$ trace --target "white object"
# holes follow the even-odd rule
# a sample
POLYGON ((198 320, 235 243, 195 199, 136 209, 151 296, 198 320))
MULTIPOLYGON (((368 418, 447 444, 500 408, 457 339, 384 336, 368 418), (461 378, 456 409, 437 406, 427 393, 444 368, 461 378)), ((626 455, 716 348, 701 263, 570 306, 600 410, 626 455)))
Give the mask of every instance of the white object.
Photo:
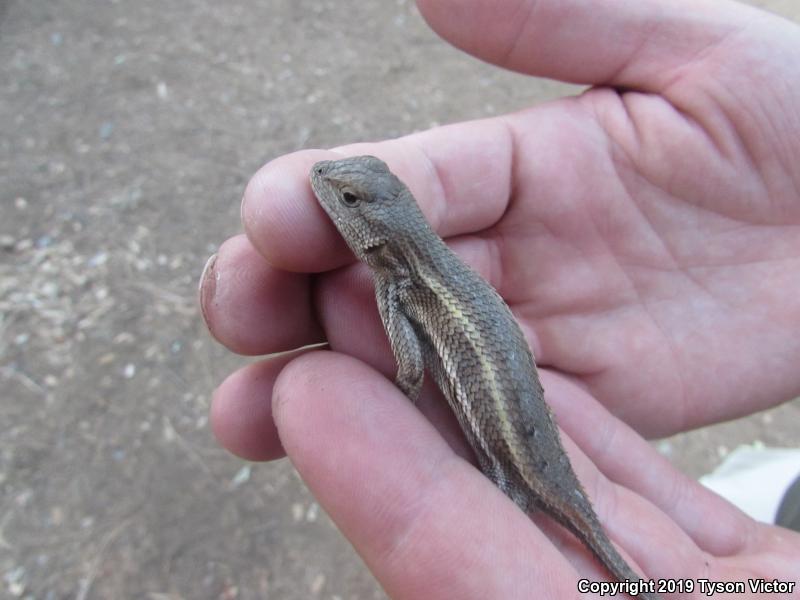
POLYGON ((800 474, 800 449, 766 448, 762 446, 739 446, 730 454, 720 466, 711 473, 700 478, 700 483, 727 499, 753 518, 763 522, 774 523, 778 508, 783 497, 788 488, 800 474))

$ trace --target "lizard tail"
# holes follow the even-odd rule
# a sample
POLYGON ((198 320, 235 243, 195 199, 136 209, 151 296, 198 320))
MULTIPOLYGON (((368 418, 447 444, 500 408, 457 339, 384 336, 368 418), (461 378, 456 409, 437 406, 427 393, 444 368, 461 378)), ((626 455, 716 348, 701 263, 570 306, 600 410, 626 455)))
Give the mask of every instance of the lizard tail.
MULTIPOLYGON (((644 581, 641 577, 634 571, 616 549, 606 534, 591 507, 565 507, 566 511, 559 507, 548 506, 548 510, 556 519, 559 523, 567 529, 589 548, 598 560, 617 581, 623 582, 627 580, 634 581, 644 581), (583 527, 578 527, 576 523, 581 523, 583 527)), ((641 600, 661 600, 661 595, 642 590, 637 597, 641 600)))

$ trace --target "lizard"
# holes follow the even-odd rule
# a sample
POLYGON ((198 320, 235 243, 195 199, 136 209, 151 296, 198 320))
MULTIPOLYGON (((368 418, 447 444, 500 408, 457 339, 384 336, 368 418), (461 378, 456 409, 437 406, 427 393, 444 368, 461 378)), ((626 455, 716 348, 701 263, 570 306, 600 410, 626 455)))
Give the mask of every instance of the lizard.
MULTIPOLYGON (((354 255, 371 269, 379 313, 398 367, 395 383, 413 403, 419 396, 426 368, 444 395, 475 455, 481 471, 527 514, 540 508, 577 537, 618 581, 643 581, 612 545, 569 461, 538 376, 532 352, 508 305, 487 282, 465 264, 431 228, 408 187, 379 159, 372 156, 359 156, 315 163, 309 179, 315 196, 354 255)), ((643 585, 638 598, 656 600, 660 597, 643 585)))

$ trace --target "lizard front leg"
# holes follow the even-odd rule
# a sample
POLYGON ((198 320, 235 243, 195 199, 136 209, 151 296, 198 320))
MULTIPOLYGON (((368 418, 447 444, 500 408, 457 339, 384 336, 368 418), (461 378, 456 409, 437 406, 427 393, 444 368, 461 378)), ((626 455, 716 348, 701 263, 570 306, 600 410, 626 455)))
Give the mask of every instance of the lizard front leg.
POLYGON ((395 383, 413 403, 417 401, 424 378, 424 364, 423 353, 420 341, 408 317, 402 309, 400 298, 404 286, 411 283, 407 280, 398 280, 375 276, 375 292, 380 315, 398 366, 398 370, 395 383))

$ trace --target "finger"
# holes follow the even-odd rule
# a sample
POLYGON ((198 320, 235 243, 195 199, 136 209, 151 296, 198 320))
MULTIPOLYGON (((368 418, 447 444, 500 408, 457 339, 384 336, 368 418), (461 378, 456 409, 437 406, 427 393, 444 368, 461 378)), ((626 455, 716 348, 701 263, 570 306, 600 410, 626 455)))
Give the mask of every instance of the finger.
MULTIPOLYGON (((306 349, 271 357, 248 365, 234 372, 223 381, 213 393, 210 411, 211 428, 219 443, 230 452, 247 460, 258 461, 273 460, 285 456, 272 417, 273 386, 280 372, 289 361, 313 349, 306 349)), ((475 460, 453 415, 433 384, 427 381, 416 406, 456 453, 469 461, 475 460)), ((387 367, 387 371, 394 371, 393 367, 387 367)))
MULTIPOLYGON (((358 358, 378 369, 388 378, 393 378, 396 372, 396 362, 391 352, 377 309, 372 279, 367 268, 359 263, 338 270, 319 280, 312 286, 306 276, 275 269, 265 262, 243 235, 227 240, 209 261, 201 277, 199 296, 202 314, 212 335, 233 351, 247 355, 274 353, 328 340, 333 348, 358 358), (318 313, 312 313, 312 305, 317 307, 318 313), (360 335, 351 335, 356 328, 360 335)), ((465 261, 490 280, 497 271, 490 266, 489 256, 480 245, 464 239, 455 240, 454 248, 465 261)))
POLYGON ((214 392, 211 403, 210 414, 211 429, 221 445, 232 453, 247 460, 260 461, 277 459, 285 455, 273 420, 272 409, 273 388, 279 373, 290 360, 297 357, 297 352, 258 361, 238 370, 226 378, 214 392))
MULTIPOLYGON (((696 545, 713 555, 728 556, 741 552, 744 539, 741 532, 753 529, 752 521, 736 507, 681 473, 664 457, 639 435, 566 377, 543 373, 547 402, 553 407, 559 425, 581 450, 580 456, 572 453, 573 462, 578 463, 587 455, 603 475, 623 488, 635 492, 660 508, 678 527, 668 534, 675 540, 687 533, 694 544, 684 544, 688 552, 696 545), (709 519, 708 514, 713 514, 715 519, 709 519)), ((633 548, 637 540, 625 537, 626 529, 620 528, 614 531, 614 538, 622 541, 626 548, 633 548)), ((601 512, 606 501, 602 487, 595 490, 596 508, 601 512)), ((687 556, 687 552, 675 552, 679 556, 687 556)), ((640 538, 648 543, 646 535, 640 538)))
POLYGON ((469 464, 457 457, 436 432, 395 387, 358 361, 333 353, 312 353, 288 364, 276 382, 273 408, 281 439, 291 460, 324 508, 351 541, 392 598, 528 598, 533 590, 544 597, 573 597, 575 572, 550 543, 506 497, 469 464))
POLYGON ((307 276, 275 269, 266 263, 244 236, 237 236, 226 241, 215 256, 209 260, 201 278, 199 295, 202 315, 212 335, 232 351, 247 355, 263 354, 283 351, 323 341, 323 335, 312 310, 310 282, 307 276))
POLYGON ((488 3, 480 0, 417 0, 418 8, 434 30, 454 45, 486 61, 521 72, 580 84, 621 86, 659 92, 674 81, 687 64, 707 56, 730 35, 761 19, 769 19, 772 26, 780 21, 737 3, 730 2, 686 0, 509 0, 488 3))
POLYGON ((510 196, 513 139, 509 128, 501 118, 459 124, 376 144, 361 144, 330 151, 311 150, 298 152, 278 158, 261 168, 248 184, 243 200, 242 215, 245 230, 253 246, 275 267, 292 271, 317 272, 340 266, 352 258, 340 236, 313 196, 308 180, 309 170, 315 161, 359 154, 373 154, 386 161, 390 167, 409 187, 434 228, 443 236, 481 230, 495 223, 503 214, 510 196))

